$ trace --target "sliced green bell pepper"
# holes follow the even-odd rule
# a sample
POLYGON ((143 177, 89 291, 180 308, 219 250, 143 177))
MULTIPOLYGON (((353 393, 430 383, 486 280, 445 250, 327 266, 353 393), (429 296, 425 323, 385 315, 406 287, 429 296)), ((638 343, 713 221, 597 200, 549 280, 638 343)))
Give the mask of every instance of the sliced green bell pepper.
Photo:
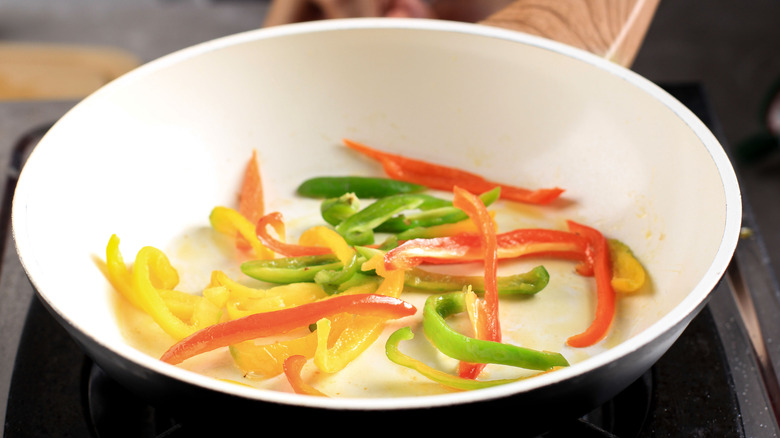
POLYGON ((326 199, 321 203, 320 210, 322 218, 329 224, 335 226, 342 222, 359 211, 360 209, 360 205, 359 198, 353 193, 347 193, 338 197, 326 199))
POLYGON ((314 275, 314 282, 322 286, 326 293, 331 294, 339 292, 340 285, 350 280, 359 270, 365 259, 359 256, 356 252, 345 266, 335 269, 322 269, 314 275))
MULTIPOLYGON (((410 232, 414 229, 420 227, 427 227, 457 222, 468 219, 468 215, 463 211, 453 206, 451 201, 439 200, 438 206, 431 201, 427 204, 427 208, 419 207, 423 211, 397 216, 389 219, 376 228, 377 232, 395 233, 410 232)), ((501 189, 497 187, 493 189, 483 193, 479 197, 486 206, 489 206, 500 198, 501 189)), ((414 234, 402 235, 397 236, 402 240, 416 238, 414 234)))
POLYGON ((427 299, 423 311, 423 326, 425 334, 435 347, 446 355, 459 360, 471 363, 489 363, 506 365, 537 370, 549 370, 556 367, 569 366, 568 361, 559 353, 535 350, 509 344, 478 339, 463 335, 450 328, 444 319, 453 314, 464 312, 466 308, 464 295, 461 291, 431 296, 427 299))
MULTIPOLYGON (((430 291, 445 292, 462 290, 464 286, 470 285, 475 292, 484 292, 484 276, 470 276, 450 275, 428 271, 417 268, 412 268, 406 272, 405 282, 407 286, 430 291)), ((540 265, 527 272, 506 276, 497 277, 497 283, 499 295, 530 295, 535 294, 544 289, 549 282, 549 274, 545 267, 540 265)))
POLYGON ((388 178, 352 176, 322 176, 308 179, 299 185, 296 192, 301 196, 313 198, 329 198, 338 197, 347 193, 353 193, 358 197, 376 199, 398 194, 421 192, 427 188, 424 186, 388 178))
POLYGON ((255 260, 247 261, 241 264, 241 271, 246 275, 255 279, 272 283, 285 284, 300 282, 312 282, 317 273, 324 270, 337 270, 342 269, 343 265, 335 255, 331 254, 325 255, 280 258, 265 260, 255 260))
POLYGON ((500 379, 483 381, 455 376, 433 368, 424 363, 401 352, 398 347, 399 343, 404 340, 410 340, 415 337, 410 327, 403 327, 391 334, 385 345, 386 356, 393 362, 414 370, 426 377, 444 386, 460 390, 472 390, 486 388, 510 383, 529 378, 527 377, 522 377, 515 379, 500 379))
POLYGON ((387 220, 404 211, 414 209, 421 205, 425 200, 420 195, 408 194, 402 194, 385 197, 378 200, 356 213, 348 217, 336 226, 336 231, 351 245, 367 245, 374 243, 374 229, 387 220))

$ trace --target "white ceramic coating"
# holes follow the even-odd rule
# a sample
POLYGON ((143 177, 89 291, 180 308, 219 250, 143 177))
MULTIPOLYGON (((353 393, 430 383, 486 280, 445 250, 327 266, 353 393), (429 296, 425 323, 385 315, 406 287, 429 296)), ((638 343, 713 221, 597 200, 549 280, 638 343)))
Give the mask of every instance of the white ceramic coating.
MULTIPOLYGON (((154 61, 118 79, 81 102, 52 128, 30 157, 20 177, 13 205, 13 229, 20 258, 41 298, 96 357, 115 356, 128 363, 197 386, 250 399, 330 408, 379 409, 445 405, 533 391, 554 384, 586 380, 622 365, 641 373, 664 352, 703 304, 723 274, 736 245, 741 217, 740 193, 732 167, 712 133, 682 105, 652 83, 599 57, 546 40, 486 26, 426 20, 355 19, 298 24, 249 32, 202 44, 154 61), (129 260, 142 245, 155 245, 194 267, 193 250, 183 251, 181 242, 208 228, 208 214, 215 205, 233 205, 242 168, 252 149, 258 149, 269 210, 282 211, 286 218, 310 217, 317 203, 294 199, 293 190, 304 177, 327 174, 377 174, 378 166, 354 155, 339 144, 343 136, 414 157, 465 168, 520 186, 563 186, 566 201, 550 209, 518 208, 521 225, 560 223, 563 218, 577 219, 629 244, 650 271, 654 292, 621 301, 615 336, 572 367, 526 381, 476 392, 415 396, 326 399, 241 387, 165 364, 127 344, 117 325, 112 293, 93 258, 102 258, 109 235, 119 234, 123 253, 129 260), (642 358, 638 364, 625 362, 634 354, 642 358)), ((211 271, 185 271, 186 287, 197 289, 211 271)))

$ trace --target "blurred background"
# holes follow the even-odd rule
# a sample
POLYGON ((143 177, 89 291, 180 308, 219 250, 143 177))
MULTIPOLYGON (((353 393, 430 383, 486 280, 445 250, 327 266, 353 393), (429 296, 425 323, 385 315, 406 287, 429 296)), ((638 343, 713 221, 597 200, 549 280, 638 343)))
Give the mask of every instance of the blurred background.
MULTIPOLYGON (((767 91, 780 77, 780 0, 661 0, 654 20, 632 69, 656 83, 697 81, 705 86, 720 119, 727 139, 733 144, 753 133, 759 126, 759 107, 767 91)), ((176 50, 224 35, 260 27, 267 8, 267 0, 0 0, 0 44, 17 43, 64 43, 78 45, 98 45, 125 51, 143 63, 176 50)))
MULTIPOLYGON (((265 0, 0 0, 0 96, 6 100, 57 98, 58 87, 90 89, 111 76, 179 49, 221 36, 261 27, 268 5, 265 0), (47 78, 60 78, 46 86, 35 83, 36 74, 30 68, 46 64, 47 78), (68 44, 69 50, 47 51, 49 44, 68 44), (38 45, 33 52, 25 51, 32 42, 38 45), (72 59, 80 59, 80 66, 75 66, 72 59)), ((704 87, 720 126, 718 134, 734 153, 746 193, 762 192, 760 199, 780 198, 780 162, 777 143, 766 142, 765 104, 780 82, 780 0, 662 0, 632 70, 659 84, 698 83, 704 87)), ((760 211, 759 223, 768 241, 780 241, 780 207, 764 201, 752 207, 760 211)), ((780 260, 780 244, 769 248, 774 261, 780 260)))

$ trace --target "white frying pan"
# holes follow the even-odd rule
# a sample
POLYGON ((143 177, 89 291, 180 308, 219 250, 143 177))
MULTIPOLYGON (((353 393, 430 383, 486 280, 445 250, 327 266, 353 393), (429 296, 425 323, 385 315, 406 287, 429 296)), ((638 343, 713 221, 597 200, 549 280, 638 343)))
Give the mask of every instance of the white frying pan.
MULTIPOLYGON (((111 376, 143 396, 176 406, 245 409, 271 414, 301 412, 332 420, 355 414, 389 418, 403 410, 408 419, 440 411, 447 416, 491 408, 523 415, 526 428, 547 423, 549 415, 581 415, 616 394, 648 369, 666 351, 702 307, 724 273, 735 248, 741 221, 740 191, 731 164, 713 135, 691 112, 657 86, 604 57, 535 36, 491 26, 428 20, 356 19, 306 23, 258 30, 211 41, 170 55, 132 71, 82 101, 50 130, 30 157, 20 177, 13 205, 13 229, 20 258, 42 301, 95 361, 111 376), (591 291, 583 285, 562 285, 529 301, 534 311, 524 313, 528 343, 563 352, 574 364, 569 368, 508 385, 470 392, 409 394, 396 389, 410 386, 384 357, 380 346, 324 389, 346 394, 345 398, 320 398, 241 386, 156 360, 154 352, 132 345, 116 320, 115 295, 96 266, 111 233, 120 235, 123 254, 130 259, 141 246, 152 245, 167 251, 184 276, 183 288, 202 286, 218 256, 208 241, 208 214, 214 206, 233 204, 242 168, 252 149, 259 150, 269 212, 276 209, 302 226, 314 221, 317 203, 296 199, 292 191, 305 177, 329 174, 379 174, 379 167, 339 146, 344 136, 390 151, 463 168, 522 186, 557 186, 565 188, 564 201, 548 208, 506 207, 521 224, 560 224, 564 217, 581 221, 629 244, 648 269, 652 291, 620 299, 617 320, 609 337, 598 346, 578 352, 562 345, 564 337, 586 326, 592 315, 591 291), (553 327, 563 314, 570 319, 553 327), (350 384, 365 374, 371 379, 350 384)), ((567 268, 552 266, 553 276, 567 268)))

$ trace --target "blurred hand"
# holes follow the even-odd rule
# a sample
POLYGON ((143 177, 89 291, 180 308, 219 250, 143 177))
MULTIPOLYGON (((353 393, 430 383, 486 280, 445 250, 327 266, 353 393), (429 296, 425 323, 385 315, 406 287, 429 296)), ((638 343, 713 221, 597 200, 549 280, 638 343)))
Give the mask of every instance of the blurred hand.
POLYGON ((361 17, 395 17, 418 18, 435 18, 447 20, 474 22, 481 20, 511 3, 514 0, 273 0, 267 14, 264 26, 271 26, 290 23, 322 19, 361 17))
POLYGON ((264 27, 297 22, 324 19, 362 17, 396 17, 419 18, 433 18, 433 11, 424 0, 274 0, 271 4, 267 14, 264 27))

